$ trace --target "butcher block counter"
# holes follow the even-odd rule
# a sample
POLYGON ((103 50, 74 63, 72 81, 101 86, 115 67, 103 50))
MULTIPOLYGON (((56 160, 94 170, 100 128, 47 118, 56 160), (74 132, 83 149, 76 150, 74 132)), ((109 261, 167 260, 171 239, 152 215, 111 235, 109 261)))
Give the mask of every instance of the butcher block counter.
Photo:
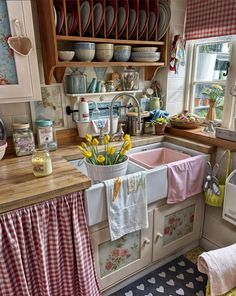
MULTIPOLYGON (((76 145, 68 145, 68 146, 60 148, 55 151, 50 153, 52 160, 53 171, 51 175, 40 178, 35 177, 32 172, 31 156, 20 157, 16 157, 0 160, 0 213, 6 212, 18 208, 44 201, 66 194, 87 189, 91 186, 91 180, 73 167, 67 160, 82 158, 82 155, 79 151, 76 145)), ((174 137, 164 136, 149 136, 136 137, 132 137, 133 147, 163 141, 164 139, 173 143, 180 142, 187 147, 198 150, 205 153, 213 153, 215 147, 193 142, 191 141, 174 137)), ((114 142, 112 146, 120 146, 120 143, 114 142)), ((100 150, 104 149, 100 146, 100 150)))

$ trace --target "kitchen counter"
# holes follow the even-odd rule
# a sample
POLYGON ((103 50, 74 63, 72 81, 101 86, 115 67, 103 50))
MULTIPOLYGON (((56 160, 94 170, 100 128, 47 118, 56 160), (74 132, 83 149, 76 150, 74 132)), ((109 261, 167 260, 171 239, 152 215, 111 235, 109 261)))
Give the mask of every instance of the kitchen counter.
MULTIPOLYGON (((91 180, 73 167, 67 160, 71 160, 80 158, 83 156, 75 145, 68 145, 68 146, 60 148, 54 152, 51 152, 53 167, 53 173, 49 176, 40 178, 36 178, 32 173, 31 156, 9 158, 0 161, 0 213, 6 212, 18 208, 44 201, 59 196, 73 192, 84 190, 91 186, 91 180)), ((204 153, 212 153, 215 151, 215 147, 169 136, 160 136, 147 135, 140 137, 132 137, 133 146, 139 146, 163 141, 164 139, 173 143, 180 143, 186 147, 197 150, 204 153)), ((113 142, 112 146, 120 146, 120 142, 113 142)))

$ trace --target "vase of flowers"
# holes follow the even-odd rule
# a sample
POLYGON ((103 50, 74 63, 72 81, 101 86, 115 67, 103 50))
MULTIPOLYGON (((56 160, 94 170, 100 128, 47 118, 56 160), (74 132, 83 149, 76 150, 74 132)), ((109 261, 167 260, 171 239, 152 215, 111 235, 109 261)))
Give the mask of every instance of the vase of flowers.
POLYGON ((155 134, 158 135, 163 135, 164 133, 167 122, 167 119, 165 118, 158 118, 152 121, 153 126, 154 124, 155 130, 155 134))
POLYGON ((132 148, 132 144, 129 135, 125 135, 120 149, 117 149, 109 144, 110 139, 110 135, 105 135, 103 140, 104 148, 103 152, 98 150, 98 145, 99 143, 97 139, 92 137, 91 135, 87 134, 85 138, 86 138, 87 143, 82 142, 78 147, 79 149, 85 157, 85 162, 89 178, 90 177, 93 181, 101 181, 110 179, 122 176, 126 174, 127 167, 128 163, 128 157, 125 155, 128 150, 132 148))
POLYGON ((209 108, 208 112, 206 116, 206 119, 210 121, 214 121, 216 118, 216 108, 217 104, 219 101, 223 96, 223 90, 222 86, 215 84, 210 87, 204 88, 202 92, 202 94, 206 95, 208 97, 209 101, 209 108))

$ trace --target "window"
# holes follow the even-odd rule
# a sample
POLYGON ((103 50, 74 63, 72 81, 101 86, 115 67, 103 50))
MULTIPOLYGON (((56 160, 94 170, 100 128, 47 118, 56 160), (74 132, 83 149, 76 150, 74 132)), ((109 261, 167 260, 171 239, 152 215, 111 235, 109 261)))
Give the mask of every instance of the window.
POLYGON ((236 51, 236 39, 232 36, 212 38, 194 41, 189 41, 187 44, 188 64, 187 65, 188 69, 186 77, 186 101, 185 108, 189 110, 200 117, 205 118, 209 108, 209 103, 208 96, 203 93, 208 88, 212 88, 213 85, 219 85, 222 89, 216 103, 216 114, 217 120, 222 122, 225 127, 229 127, 232 122, 232 118, 234 115, 233 97, 230 92, 230 88, 235 85, 235 66, 232 61, 236 51))

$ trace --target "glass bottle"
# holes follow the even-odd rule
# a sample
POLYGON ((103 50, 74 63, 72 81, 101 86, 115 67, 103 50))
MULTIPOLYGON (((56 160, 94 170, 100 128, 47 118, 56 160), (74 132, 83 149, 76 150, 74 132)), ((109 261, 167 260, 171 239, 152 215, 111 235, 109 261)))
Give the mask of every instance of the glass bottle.
POLYGON ((113 80, 110 80, 106 82, 106 92, 114 92, 115 90, 115 85, 113 80))
POLYGON ((122 78, 123 86, 124 90, 128 90, 126 91, 133 90, 138 90, 139 88, 139 73, 135 67, 130 66, 126 68, 122 74, 122 78))
POLYGON ((52 172, 52 164, 50 155, 48 150, 44 148, 38 148, 33 151, 32 158, 33 174, 37 177, 42 177, 50 175, 52 172))
POLYGON ((39 119, 41 120, 36 120, 37 134, 38 147, 45 147, 50 151, 56 150, 57 148, 56 134, 53 126, 53 122, 51 120, 45 119, 39 119))
POLYGON ((35 149, 35 145, 34 136, 29 124, 28 123, 24 124, 20 123, 14 123, 13 126, 13 141, 16 155, 19 156, 23 156, 32 154, 33 150, 35 149))

